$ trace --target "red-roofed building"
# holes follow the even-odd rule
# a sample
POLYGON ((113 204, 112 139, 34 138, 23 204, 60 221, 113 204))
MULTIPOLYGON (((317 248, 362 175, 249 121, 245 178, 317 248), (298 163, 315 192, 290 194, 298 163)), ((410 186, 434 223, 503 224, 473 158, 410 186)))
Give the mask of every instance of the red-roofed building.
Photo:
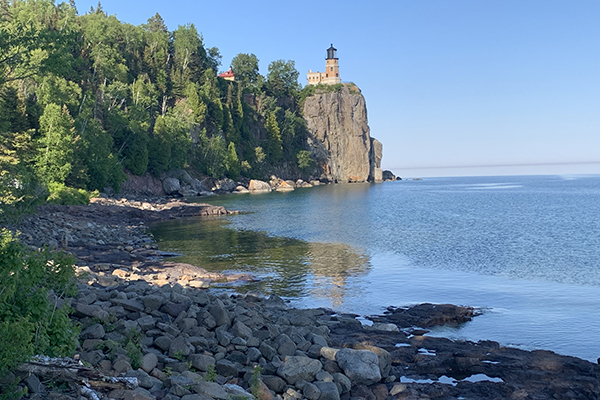
POLYGON ((218 75, 218 77, 220 77, 226 80, 233 81, 235 81, 235 76, 231 68, 229 70, 218 75))

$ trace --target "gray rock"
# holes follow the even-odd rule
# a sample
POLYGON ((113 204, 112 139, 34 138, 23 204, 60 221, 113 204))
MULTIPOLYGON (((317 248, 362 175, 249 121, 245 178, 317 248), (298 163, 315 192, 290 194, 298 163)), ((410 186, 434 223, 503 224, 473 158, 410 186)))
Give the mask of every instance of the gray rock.
POLYGON ((170 389, 169 392, 174 395, 177 396, 181 397, 186 395, 190 395, 192 393, 187 387, 179 385, 180 384, 173 384, 170 389))
POLYGON ((340 400, 340 394, 337 387, 335 383, 331 382, 314 382, 315 386, 321 391, 321 396, 320 394, 319 400, 340 400))
POLYGON ((144 304, 136 300, 114 298, 109 300, 114 305, 123 307, 124 309, 136 312, 140 312, 144 311, 144 304))
POLYGON ((308 383, 303 387, 302 392, 305 398, 309 400, 318 400, 321 394, 320 390, 316 385, 311 383, 308 383))
POLYGON ((141 365, 141 369, 148 373, 150 373, 157 366, 158 362, 158 357, 153 353, 146 353, 142 358, 141 365))
POLYGON ((136 320, 140 328, 144 331, 146 331, 155 327, 155 321, 153 317, 149 315, 143 317, 141 317, 136 320))
POLYGON ((218 383, 214 382, 199 382, 192 385, 192 390, 197 393, 209 396, 215 399, 225 400, 228 399, 228 394, 218 383))
POLYGON ((216 185, 219 190, 227 192, 231 192, 236 189, 237 183, 232 180, 229 178, 226 178, 219 180, 216 185))
POLYGON ((238 376, 239 372, 234 363, 226 359, 222 359, 216 362, 216 370, 218 374, 227 377, 231 376, 236 377, 238 376))
POLYGON ((143 297, 143 303, 147 311, 150 312, 160 309, 160 308, 165 302, 166 301, 164 297, 157 295, 149 295, 143 297))
POLYGON ((268 388, 276 393, 282 393, 284 390, 286 386, 286 382, 281 378, 277 376, 271 375, 263 375, 262 380, 268 388))
POLYGON ((177 336, 171 343, 169 347, 169 357, 180 359, 183 357, 187 357, 192 351, 191 347, 186 338, 181 336, 177 336))
POLYGON ((79 338, 84 339, 102 339, 105 335, 105 331, 104 327, 100 324, 95 324, 82 331, 79 338))
POLYGON ((295 343, 290 339, 290 337, 285 334, 282 334, 275 339, 274 344, 276 347, 279 354, 283 356, 293 356, 296 352, 297 347, 295 343))
POLYGON ((368 350, 374 353, 378 356, 379 361, 379 365, 381 376, 384 378, 388 377, 391 369, 392 359, 390 353, 383 349, 378 347, 369 345, 361 344, 354 344, 351 348, 358 350, 368 350))
POLYGON ((80 357, 83 361, 87 362, 92 365, 95 366, 102 360, 106 358, 104 354, 101 350, 93 350, 95 351, 84 352, 80 353, 80 357))
POLYGON ((190 395, 185 395, 181 397, 181 400, 213 400, 212 397, 206 395, 200 394, 188 394, 190 395))
POLYGON ((238 321, 233 324, 233 325, 230 331, 232 335, 243 338, 244 339, 248 339, 253 336, 252 335, 252 330, 247 326, 243 323, 238 321))
POLYGON ((214 301, 209 310, 210 314, 211 314, 215 321, 217 326, 226 325, 230 325, 231 321, 228 313, 220 299, 216 299, 218 300, 214 301))
POLYGON ((181 187, 181 185, 179 179, 175 178, 167 178, 163 180, 163 189, 167 195, 177 194, 181 187))
POLYGON ((223 384, 223 389, 234 399, 254 399, 254 396, 248 392, 238 385, 229 383, 224 385, 223 384))
POLYGON ((318 360, 313 359, 301 356, 293 356, 287 358, 283 364, 277 369, 277 374, 288 382, 288 384, 293 385, 302 380, 313 381, 315 376, 322 368, 322 363, 318 360))
POLYGON ((249 184, 248 189, 251 192, 257 193, 258 192, 271 192, 271 186, 266 182, 258 180, 250 180, 249 184))
POLYGON ((259 350, 264 358, 268 360, 272 360, 277 354, 277 350, 276 350, 265 342, 262 342, 259 347, 259 350))
POLYGON ((100 307, 95 305, 89 305, 81 303, 77 303, 74 308, 75 310, 75 316, 83 316, 94 317, 104 321, 109 318, 108 312, 104 310, 100 307))
POLYGON ((247 362, 245 363, 249 364, 258 361, 262 355, 262 353, 257 348, 253 347, 252 347, 248 349, 247 354, 247 362))
POLYGON ((320 352, 321 356, 328 360, 336 361, 336 354, 341 350, 339 349, 328 347, 321 347, 320 352))
POLYGON ((343 394, 348 393, 351 389, 352 383, 348 377, 341 373, 333 373, 332 375, 335 383, 339 384, 339 385, 341 389, 341 394, 343 394))
POLYGON ((376 354, 368 350, 357 350, 344 348, 338 351, 335 357, 338 364, 348 378, 354 383, 359 384, 370 385, 377 382, 382 379, 379 364, 379 360, 376 354))
POLYGON ((218 330, 216 333, 216 337, 219 344, 225 347, 229 345, 234 338, 232 334, 224 330, 218 330))
POLYGON ((359 92, 351 92, 348 87, 342 87, 341 91, 316 94, 308 97, 303 105, 303 114, 308 129, 315 141, 316 151, 328 154, 326 170, 330 171, 327 178, 332 181, 338 181, 342 183, 367 181, 371 174, 371 165, 375 166, 376 160, 372 161, 370 131, 367 121, 367 113, 365 99, 359 92))
POLYGON ((164 305, 161 307, 160 311, 169 315, 175 318, 179 316, 181 312, 185 311, 189 308, 190 304, 188 303, 177 303, 169 301, 164 305))
POLYGON ((157 338, 156 338, 154 342, 154 346, 164 351, 168 351, 171 345, 172 341, 172 339, 166 336, 161 336, 157 338))
POLYGON ((157 387, 158 388, 163 386, 163 382, 158 379, 149 375, 145 371, 139 370, 128 370, 125 375, 127 377, 133 377, 137 378, 139 386, 143 388, 149 389, 153 387, 157 387))
POLYGON ((122 359, 117 359, 113 364, 112 368, 118 373, 122 373, 128 371, 132 369, 131 365, 128 360, 122 359))
POLYGON ((191 354, 188 359, 192 364, 193 367, 200 371, 205 372, 209 370, 210 366, 216 364, 215 358, 210 356, 198 354, 191 354))
POLYGON ((35 394, 46 394, 47 392, 46 388, 35 374, 30 374, 26 379, 25 377, 24 382, 29 390, 30 393, 35 394))

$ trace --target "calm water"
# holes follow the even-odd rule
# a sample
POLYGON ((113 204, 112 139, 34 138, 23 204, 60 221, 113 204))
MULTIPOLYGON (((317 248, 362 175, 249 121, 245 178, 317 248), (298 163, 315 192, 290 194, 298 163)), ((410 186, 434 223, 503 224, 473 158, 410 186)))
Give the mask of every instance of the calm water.
POLYGON ((181 260, 212 270, 227 271, 249 271, 262 279, 251 288, 280 294, 303 306, 320 306, 362 314, 380 313, 388 305, 400 306, 423 302, 442 302, 482 307, 486 313, 458 329, 437 329, 434 334, 471 340, 489 339, 528 349, 542 348, 595 361, 600 355, 600 177, 517 176, 509 177, 430 178, 420 181, 387 182, 382 184, 330 185, 284 193, 233 195, 209 198, 208 202, 250 213, 213 219, 191 219, 160 224, 153 229, 162 249, 183 253, 181 260))

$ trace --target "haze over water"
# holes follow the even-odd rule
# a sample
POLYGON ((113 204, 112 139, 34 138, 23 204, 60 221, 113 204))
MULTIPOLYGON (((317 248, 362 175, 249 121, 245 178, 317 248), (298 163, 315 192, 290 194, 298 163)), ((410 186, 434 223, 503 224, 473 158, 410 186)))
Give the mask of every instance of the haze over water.
POLYGON ((494 177, 428 178, 421 181, 386 182, 381 184, 329 185, 283 193, 256 195, 230 195, 200 200, 251 213, 210 220, 194 219, 164 223, 153 229, 162 249, 183 252, 182 260, 208 269, 249 271, 263 279, 253 287, 288 297, 298 306, 320 306, 361 314, 379 314, 389 305, 399 306, 425 302, 449 303, 482 307, 485 313, 459 329, 439 328, 433 334, 472 340, 489 339, 528 349, 542 348, 595 361, 600 353, 600 176, 505 176, 494 177))

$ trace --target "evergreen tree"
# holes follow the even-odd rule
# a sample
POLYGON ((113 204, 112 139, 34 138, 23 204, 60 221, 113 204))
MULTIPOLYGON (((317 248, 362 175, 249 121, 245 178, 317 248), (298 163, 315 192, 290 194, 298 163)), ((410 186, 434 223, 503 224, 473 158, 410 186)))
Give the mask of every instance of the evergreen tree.
POLYGON ((40 125, 41 137, 39 140, 39 153, 36 161, 36 165, 38 176, 45 182, 63 183, 71 171, 73 158, 73 121, 65 105, 61 110, 61 107, 52 102, 45 107, 44 112, 40 120, 40 125))

